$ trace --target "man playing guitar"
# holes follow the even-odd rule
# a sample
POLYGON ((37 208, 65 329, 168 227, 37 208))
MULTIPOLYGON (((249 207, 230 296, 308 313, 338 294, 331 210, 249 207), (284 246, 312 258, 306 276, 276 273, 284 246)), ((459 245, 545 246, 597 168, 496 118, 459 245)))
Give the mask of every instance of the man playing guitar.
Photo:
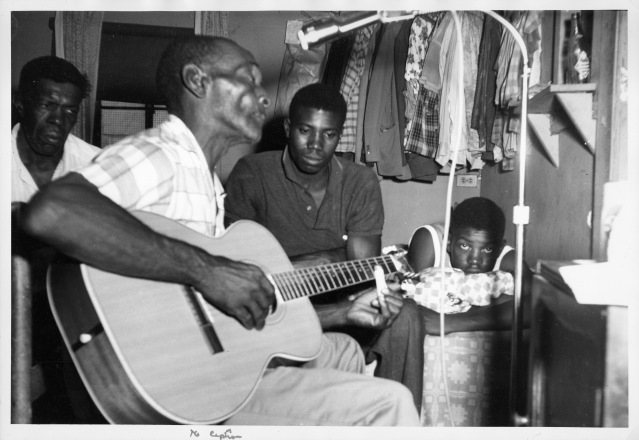
MULTIPOLYGON (((21 212, 21 222, 25 231, 86 265, 107 272, 138 279, 159 281, 190 287, 209 305, 253 335, 261 335, 268 325, 269 312, 279 310, 274 285, 258 266, 213 254, 187 241, 156 232, 129 211, 143 211, 169 218, 204 236, 213 237, 223 234, 223 190, 217 176, 210 172, 229 147, 260 140, 268 100, 261 84, 261 72, 252 54, 228 39, 208 37, 193 37, 172 43, 163 54, 157 72, 157 86, 165 97, 170 118, 158 127, 135 135, 105 149, 90 165, 43 188, 21 212)), ((185 365, 168 353, 157 353, 157 357, 146 362, 158 368, 170 362, 172 377, 159 378, 160 382, 147 388, 133 361, 125 361, 126 347, 114 338, 116 323, 102 322, 116 356, 123 364, 122 370, 130 376, 125 390, 137 395, 127 402, 128 393, 107 382, 111 402, 98 404, 110 421, 117 423, 162 423, 166 422, 295 425, 420 425, 410 392, 398 382, 363 375, 363 356, 355 341, 342 334, 322 334, 311 360, 295 366, 265 367, 258 384, 245 384, 247 398, 221 415, 207 416, 206 409, 188 407, 192 395, 205 384, 178 382, 203 365, 185 365)), ((98 325, 94 333, 84 333, 75 341, 67 341, 78 360, 83 350, 104 334, 98 325)), ((228 392, 228 385, 214 374, 201 374, 222 393, 228 392)), ((205 407, 222 400, 210 391, 211 399, 195 400, 194 406, 205 407)), ((138 314, 152 313, 157 304, 147 299, 138 314)), ((150 344, 145 337, 131 343, 142 351, 150 344)), ((179 337, 162 337, 180 347, 179 337)), ((96 303, 97 314, 103 318, 106 312, 96 303)), ((157 333, 171 322, 158 322, 157 333)), ((137 328, 129 318, 123 328, 137 328)), ((83 372, 87 383, 92 371, 83 372)), ((91 392, 97 401, 97 386, 91 392)), ((219 353, 211 353, 212 364, 219 353)), ((221 340, 222 349, 231 343, 221 340)), ((89 292, 95 302, 96 292, 89 292)), ((125 296, 135 297, 133 290, 125 296)))

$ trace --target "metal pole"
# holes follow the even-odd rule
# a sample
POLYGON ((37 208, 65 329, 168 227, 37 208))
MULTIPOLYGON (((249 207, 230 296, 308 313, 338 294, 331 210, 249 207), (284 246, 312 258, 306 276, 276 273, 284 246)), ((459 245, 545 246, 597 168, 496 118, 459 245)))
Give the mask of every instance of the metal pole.
POLYGON ((515 288, 513 302, 512 327, 511 356, 510 381, 509 412, 511 423, 515 426, 527 425, 527 417, 517 414, 516 405, 518 398, 517 391, 519 358, 518 354, 521 331, 519 319, 521 315, 521 302, 523 275, 524 227, 529 221, 529 208, 524 204, 525 189, 527 125, 528 78, 530 71, 528 64, 528 53, 525 43, 517 30, 505 19, 492 11, 484 11, 505 26, 514 38, 522 53, 523 69, 521 95, 521 124, 519 158, 519 177, 518 202, 513 211, 513 222, 516 226, 516 253, 515 288))
POLYGON ((11 423, 18 424, 30 424, 32 419, 31 396, 31 378, 32 356, 31 344, 32 338, 32 319, 31 315, 32 301, 31 270, 30 264, 23 255, 12 255, 11 263, 12 277, 11 356, 11 423))

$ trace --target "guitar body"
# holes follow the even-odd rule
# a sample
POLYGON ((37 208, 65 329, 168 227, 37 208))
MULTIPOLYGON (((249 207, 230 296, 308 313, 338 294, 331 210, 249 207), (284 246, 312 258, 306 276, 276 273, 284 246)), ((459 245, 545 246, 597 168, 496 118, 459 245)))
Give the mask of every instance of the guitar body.
MULTIPOLYGON (((271 359, 277 357, 303 361, 312 359, 319 353, 322 333, 318 318, 309 300, 304 298, 283 302, 280 297, 263 330, 246 330, 239 322, 206 303, 200 302, 222 347, 213 347, 202 327, 202 321, 194 307, 193 292, 184 286, 115 275, 83 264, 63 262, 51 266, 48 277, 49 302, 68 349, 87 388, 105 417, 112 423, 160 423, 209 424, 221 422, 235 413, 250 399, 271 359)), ((269 275, 291 270, 292 266, 280 245, 266 229, 254 222, 242 221, 235 224, 220 238, 209 238, 173 221, 153 214, 136 213, 137 217, 156 231, 200 247, 212 254, 256 264, 269 275)))

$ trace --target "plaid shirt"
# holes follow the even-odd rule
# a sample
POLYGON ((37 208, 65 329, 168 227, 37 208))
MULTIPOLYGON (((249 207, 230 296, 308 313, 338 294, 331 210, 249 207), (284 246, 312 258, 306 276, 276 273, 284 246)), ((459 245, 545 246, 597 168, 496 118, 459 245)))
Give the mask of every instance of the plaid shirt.
POLYGON ((170 114, 169 119, 156 128, 150 129, 129 137, 105 149, 91 164, 79 171, 84 177, 98 188, 100 192, 127 210, 140 210, 155 213, 177 221, 201 233, 211 236, 219 235, 224 229, 223 188, 217 176, 211 172, 199 144, 190 130, 178 117, 170 114))
POLYGON ((356 152, 357 127, 357 118, 359 106, 359 91, 360 81, 365 69, 365 63, 369 41, 372 35, 375 25, 371 25, 357 31, 349 59, 340 88, 340 92, 343 96, 347 104, 347 113, 340 141, 335 151, 342 152, 356 152))
POLYGON ((436 156, 439 140, 439 113, 440 99, 439 94, 427 89, 423 84, 419 84, 419 89, 416 108, 414 118, 409 121, 406 127, 405 136, 405 150, 432 158, 436 156))

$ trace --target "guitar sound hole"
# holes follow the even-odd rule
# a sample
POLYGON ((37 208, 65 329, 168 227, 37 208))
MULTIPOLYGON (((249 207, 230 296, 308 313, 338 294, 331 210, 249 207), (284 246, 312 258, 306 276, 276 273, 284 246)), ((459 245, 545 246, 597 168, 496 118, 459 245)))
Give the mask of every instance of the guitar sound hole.
POLYGON ((278 298, 274 304, 269 309, 269 313, 267 316, 267 324, 272 325, 277 324, 280 320, 284 318, 286 308, 282 306, 285 304, 280 304, 280 299, 278 298))

